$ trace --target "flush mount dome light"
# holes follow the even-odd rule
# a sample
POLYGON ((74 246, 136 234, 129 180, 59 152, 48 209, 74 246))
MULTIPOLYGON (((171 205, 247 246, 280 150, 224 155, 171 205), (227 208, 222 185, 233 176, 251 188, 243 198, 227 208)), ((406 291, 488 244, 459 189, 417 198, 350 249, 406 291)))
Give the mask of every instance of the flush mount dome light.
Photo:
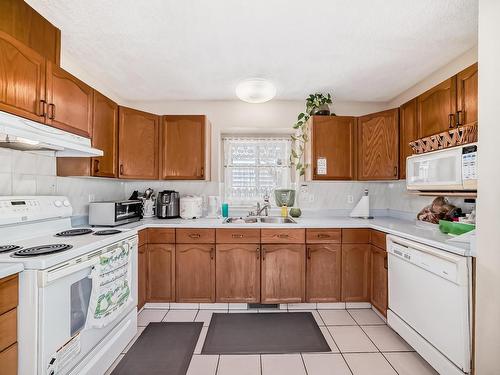
POLYGON ((251 78, 243 81, 238 84, 236 88, 236 96, 243 101, 250 103, 263 103, 268 101, 274 98, 276 94, 276 87, 272 83, 265 79, 259 78, 251 78))

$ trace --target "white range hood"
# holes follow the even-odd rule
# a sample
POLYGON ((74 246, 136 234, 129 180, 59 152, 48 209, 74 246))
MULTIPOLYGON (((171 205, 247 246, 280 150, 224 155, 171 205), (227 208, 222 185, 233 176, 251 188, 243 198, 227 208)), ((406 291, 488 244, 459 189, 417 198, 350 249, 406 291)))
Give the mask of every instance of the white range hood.
POLYGON ((86 157, 103 156, 103 151, 92 147, 90 139, 26 119, 1 111, 0 112, 0 147, 10 148, 19 150, 28 151, 38 150, 39 151, 51 151, 55 152, 56 157, 86 157))

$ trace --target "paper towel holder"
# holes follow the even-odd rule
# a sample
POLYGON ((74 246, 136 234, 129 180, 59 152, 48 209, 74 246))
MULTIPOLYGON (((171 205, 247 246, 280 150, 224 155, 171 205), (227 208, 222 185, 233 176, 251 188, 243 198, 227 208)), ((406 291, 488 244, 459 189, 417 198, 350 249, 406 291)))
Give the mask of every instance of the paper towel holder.
POLYGON ((365 189, 363 195, 357 204, 351 212, 349 217, 358 218, 369 219, 373 219, 373 216, 370 216, 369 211, 370 211, 369 202, 369 194, 368 189, 365 189))

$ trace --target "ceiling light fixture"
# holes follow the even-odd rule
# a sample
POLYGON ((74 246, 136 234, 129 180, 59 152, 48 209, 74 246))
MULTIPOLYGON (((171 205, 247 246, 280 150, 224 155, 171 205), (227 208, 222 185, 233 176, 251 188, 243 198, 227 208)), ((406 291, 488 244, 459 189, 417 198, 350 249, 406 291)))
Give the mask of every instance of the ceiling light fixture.
POLYGON ((265 79, 259 78, 250 78, 244 80, 237 85, 236 90, 236 94, 240 100, 250 103, 263 103, 268 101, 274 98, 276 94, 276 87, 269 81, 265 79))

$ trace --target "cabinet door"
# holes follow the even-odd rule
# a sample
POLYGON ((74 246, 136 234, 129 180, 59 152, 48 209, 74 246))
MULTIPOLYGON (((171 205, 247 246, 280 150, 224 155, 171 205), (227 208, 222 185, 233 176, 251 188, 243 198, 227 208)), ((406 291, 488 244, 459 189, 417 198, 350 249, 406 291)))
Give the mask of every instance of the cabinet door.
POLYGON ((147 245, 140 245, 138 249, 138 309, 142 308, 146 302, 147 294, 147 270, 148 266, 147 261, 147 245))
POLYGON ((216 302, 224 302, 255 303, 260 301, 260 244, 218 244, 216 247, 216 302))
POLYGON ((175 299, 175 244, 147 244, 147 301, 152 302, 173 302, 175 299))
POLYGON ((388 297, 388 288, 387 252, 372 245, 371 248, 371 304, 380 312, 385 316, 387 315, 388 297))
POLYGON ((94 90, 93 121, 93 134, 92 141, 93 147, 103 150, 104 154, 102 157, 98 157, 92 158, 92 175, 102 177, 116 177, 117 173, 118 155, 117 156, 118 146, 118 105, 107 97, 94 90))
POLYGON ((398 179, 399 149, 399 109, 393 109, 361 117, 358 120, 358 180, 389 180, 398 179))
POLYGON ((417 117, 419 133, 419 137, 424 137, 445 131, 455 126, 456 98, 456 76, 450 78, 417 97, 417 117))
POLYGON ((47 124, 54 127, 88 138, 92 138, 92 119, 93 89, 89 86, 61 68, 48 61, 47 65, 46 84, 48 108, 47 111, 47 124))
POLYGON ((419 138, 417 123, 417 99, 412 99, 412 100, 404 104, 400 108, 400 159, 399 164, 400 168, 399 179, 406 179, 406 158, 412 155, 413 153, 409 143, 419 138))
POLYGON ((304 301, 305 293, 305 246, 300 244, 285 244, 281 245, 262 245, 262 252, 261 275, 261 302, 265 304, 290 303, 299 303, 304 301))
POLYGON ((348 245, 342 245, 342 301, 349 302, 370 302, 370 244, 350 244, 348 245))
POLYGON ((158 146, 159 116, 152 114, 135 110, 130 108, 119 107, 119 169, 118 174, 120 178, 153 179, 158 179, 158 146))
POLYGON ((45 120, 44 113, 45 109, 43 103, 45 99, 45 59, 41 56, 15 39, 0 30, 0 110, 4 111, 36 121, 41 122, 45 120))
POLYGON ((462 125, 474 122, 478 120, 478 113, 477 109, 478 103, 478 64, 476 63, 457 74, 457 116, 456 121, 457 125, 462 125))
POLYGON ((306 298, 307 302, 339 302, 341 299, 341 246, 333 244, 318 244, 307 246, 306 293, 306 298))
POLYGON ((163 116, 161 130, 161 151, 160 158, 161 162, 160 173, 161 179, 202 180, 206 178, 206 148, 211 147, 206 143, 207 121, 205 116, 195 116, 174 115, 170 116, 163 116))
POLYGON ((353 117, 341 116, 313 116, 311 126, 312 157, 311 164, 313 173, 312 180, 353 180, 355 177, 355 140, 356 134, 355 129, 356 119, 353 117), (317 165, 319 159, 326 159, 326 172, 320 174, 317 165))
POLYGON ((176 301, 181 302, 206 303, 215 302, 215 249, 214 245, 208 244, 176 244, 176 301))
POLYGON ((18 375, 18 350, 17 343, 12 345, 0 353, 0 367, 2 370, 2 375, 18 375))

